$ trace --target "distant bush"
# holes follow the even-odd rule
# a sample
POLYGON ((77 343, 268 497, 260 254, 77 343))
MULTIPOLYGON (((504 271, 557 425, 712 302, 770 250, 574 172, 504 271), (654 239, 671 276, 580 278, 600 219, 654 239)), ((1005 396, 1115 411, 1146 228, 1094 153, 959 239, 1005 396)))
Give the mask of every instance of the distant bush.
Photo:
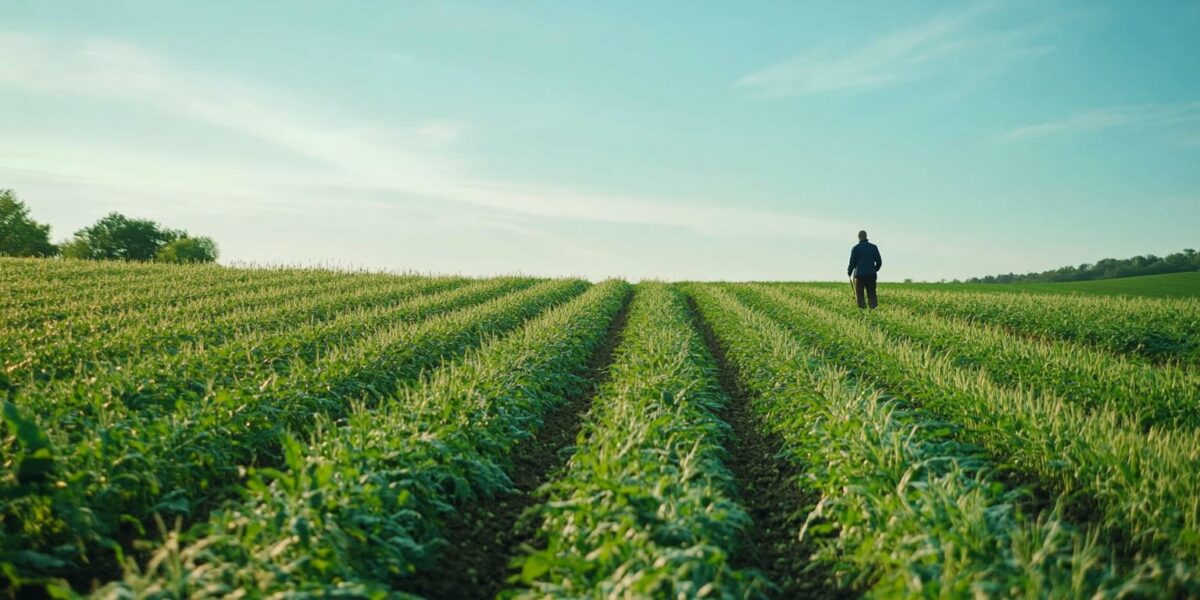
POLYGON ((217 257, 216 245, 210 237, 190 237, 186 231, 167 229, 152 221, 144 219, 131 219, 114 211, 93 224, 76 232, 73 238, 60 246, 63 257, 81 259, 178 262, 214 262, 217 257))
POLYGON ((44 257, 53 256, 58 253, 58 248, 50 242, 50 225, 38 223, 30 218, 28 207, 18 199, 12 190, 0 190, 0 256, 44 257))
POLYGON ((1138 256, 1126 259, 1103 259, 1093 264, 1085 263, 1078 266, 1068 266, 1053 270, 1038 273, 993 275, 968 279, 969 283, 1056 282, 1080 281, 1183 272, 1200 271, 1200 253, 1193 249, 1185 249, 1162 258, 1152 255, 1138 256))
POLYGON ((215 242, 209 237, 183 237, 170 242, 155 254, 155 260, 160 262, 179 263, 198 263, 215 262, 218 252, 215 242))

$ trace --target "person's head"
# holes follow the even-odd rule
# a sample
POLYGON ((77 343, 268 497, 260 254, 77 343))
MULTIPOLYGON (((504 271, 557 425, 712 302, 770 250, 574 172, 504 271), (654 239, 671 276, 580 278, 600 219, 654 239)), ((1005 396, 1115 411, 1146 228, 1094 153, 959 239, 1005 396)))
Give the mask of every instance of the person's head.
POLYGON ((858 239, 861 241, 865 241, 868 239, 867 232, 864 230, 860 230, 858 233, 858 239))

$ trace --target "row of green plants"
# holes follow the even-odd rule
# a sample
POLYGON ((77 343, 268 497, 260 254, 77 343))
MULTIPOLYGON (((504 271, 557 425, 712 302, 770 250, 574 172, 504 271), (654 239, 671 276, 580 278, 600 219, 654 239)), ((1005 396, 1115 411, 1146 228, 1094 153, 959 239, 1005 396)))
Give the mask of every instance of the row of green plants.
POLYGON ((694 285, 690 289, 762 425, 782 440, 784 455, 805 469, 795 484, 817 495, 800 535, 816 539, 820 549, 811 560, 831 575, 837 588, 872 597, 1012 597, 1045 598, 1119 597, 1126 594, 1200 592, 1161 576, 1152 563, 1122 569, 1095 536, 1069 524, 1053 507, 1037 515, 1028 488, 1006 484, 1000 467, 980 447, 957 440, 960 428, 901 399, 854 382, 849 373, 799 341, 792 332, 763 312, 749 308, 727 291, 711 285, 694 285))
POLYGON ((791 327, 798 339, 818 350, 830 361, 846 367, 854 377, 904 397, 931 413, 959 426, 959 438, 979 445, 1004 460, 1006 469, 1053 492, 1071 516, 1085 518, 1126 554, 1179 558, 1179 569, 1200 559, 1200 485, 1200 439, 1190 430, 1152 427, 1144 431, 1128 414, 1102 407, 1085 407, 1051 394, 997 384, 984 374, 956 367, 951 358, 909 342, 891 338, 871 324, 870 319, 846 317, 794 298, 780 289, 759 285, 733 287, 735 295, 791 327))
POLYGON ((1200 303, 1192 299, 1164 299, 996 293, 976 293, 953 291, 917 291, 894 288, 888 291, 888 300, 922 312, 933 312, 965 319, 972 322, 994 324, 1020 334, 1075 341, 1142 358, 1156 363, 1177 362, 1190 366, 1200 365, 1200 303))
MULTIPOLYGON (((159 263, 110 262, 106 263, 94 261, 51 261, 35 258, 0 256, 0 264, 4 264, 4 269, 0 270, 0 282, 21 286, 29 286, 39 282, 46 284, 55 284, 71 280, 80 281, 123 275, 134 282, 144 279, 152 273, 160 275, 171 273, 186 276, 187 274, 172 268, 179 266, 159 263)), ((210 264, 204 265, 188 265, 188 271, 198 270, 217 271, 225 268, 210 264)), ((270 270, 282 270, 282 266, 270 270)))
MULTIPOLYGON (((213 267, 186 267, 121 263, 98 263, 82 261, 37 261, 50 265, 31 273, 11 289, 7 304, 0 304, 0 322, 6 328, 35 328, 63 320, 130 317, 143 313, 164 313, 183 303, 254 289, 306 284, 315 288, 346 280, 361 283, 417 279, 412 277, 372 278, 340 273, 296 270, 270 270, 256 275, 254 270, 213 267), (79 270, 77 265, 101 264, 109 268, 81 278, 67 277, 79 270)), ((18 261, 0 258, 6 266, 18 261)))
POLYGON ((231 376, 231 362, 196 371, 185 358, 166 356, 159 366, 163 379, 187 374, 188 378, 153 387, 154 379, 125 380, 118 372, 97 385, 46 389, 44 402, 24 397, 24 389, 8 405, 49 441, 45 447, 27 444, 13 418, 2 442, 8 459, 0 472, 0 492, 8 500, 3 506, 2 563, 17 564, 19 573, 87 572, 82 562, 112 556, 140 536, 154 514, 179 515, 195 521, 238 491, 239 471, 248 465, 276 466, 282 461, 281 431, 307 432, 318 415, 341 418, 355 401, 373 405, 402 385, 492 337, 515 328, 530 317, 582 293, 588 284, 577 280, 554 280, 478 304, 480 298, 464 298, 455 310, 412 323, 384 319, 374 331, 346 330, 309 362, 297 361, 282 372, 272 372, 273 359, 295 351, 283 342, 261 355, 242 356, 243 364, 263 367, 248 375, 231 376))
POLYGON ((0 281, 10 293, 0 297, 0 323, 7 328, 10 313, 21 314, 20 324, 35 325, 44 321, 69 318, 84 313, 88 315, 155 310, 225 290, 280 285, 289 282, 305 282, 318 286, 342 280, 351 280, 363 284, 428 279, 423 275, 367 272, 348 272, 311 268, 279 267, 225 267, 213 265, 175 265, 112 261, 59 261, 0 257, 0 281))
POLYGON ((692 321, 684 295, 665 284, 641 283, 629 311, 628 323, 605 382, 598 393, 565 473, 549 486, 548 497, 536 512, 541 521, 538 550, 519 558, 520 582, 526 589, 516 597, 671 598, 741 598, 765 596, 771 585, 757 572, 734 567, 730 555, 742 542, 750 518, 736 500, 736 488, 731 474, 722 462, 727 426, 715 415, 729 400, 719 386, 715 365, 692 321))
POLYGON ((372 407, 359 404, 340 422, 325 420, 310 434, 286 443, 285 469, 251 469, 244 499, 213 514, 209 522, 188 533, 170 532, 144 567, 128 560, 126 576, 100 593, 109 598, 218 596, 232 593, 272 597, 324 596, 390 597, 394 587, 436 560, 446 545, 444 522, 464 503, 479 502, 511 489, 509 457, 515 445, 535 434, 544 416, 588 385, 582 377, 629 293, 628 283, 615 281, 598 284, 574 300, 531 320, 510 336, 492 340, 460 360, 428 374, 418 385, 401 388, 372 407))
MULTIPOLYGON (((1050 393, 1087 407, 1101 407, 1132 415, 1142 427, 1156 426, 1200 427, 1200 372, 1171 365, 1149 365, 1080 344, 1057 340, 1029 339, 1011 335, 997 327, 981 323, 972 324, 960 319, 915 311, 902 306, 886 306, 872 315, 872 323, 893 337, 916 343, 952 360, 955 366, 982 371, 999 384, 1024 387, 1040 393, 1050 393)), ((858 309, 836 290, 799 285, 785 288, 790 293, 846 317, 858 309)))
MULTIPOLYGON (((236 310, 232 296, 262 294, 292 290, 298 293, 306 287, 315 295, 326 288, 341 285, 369 285, 373 282, 346 277, 309 277, 299 273, 266 275, 260 279, 218 275, 180 282, 162 282, 140 286, 135 290, 127 290, 119 282, 108 285, 121 287, 116 290, 100 288, 92 291, 80 290, 78 284, 65 286, 64 291, 48 286, 23 292, 26 296, 44 300, 41 305, 10 309, 2 315, 7 328, 35 330, 67 323, 74 328, 116 326, 142 317, 143 322, 176 318, 176 311, 188 305, 207 305, 213 308, 224 306, 229 310, 236 310)), ((393 280, 392 285, 403 282, 393 280)))
POLYGON ((176 280, 192 280, 198 282, 219 277, 237 277, 252 280, 280 275, 296 275, 305 274, 316 277, 340 278, 345 276, 390 278, 421 276, 416 271, 382 272, 362 270, 335 270, 326 268, 280 264, 262 265, 243 263, 233 266, 210 264, 189 264, 185 265, 123 261, 52 260, 0 256, 0 263, 5 266, 0 272, 0 282, 26 287, 38 284, 52 286, 75 282, 87 289, 93 289, 103 281, 126 282, 135 288, 155 280, 166 283, 176 280))
MULTIPOLYGON (((78 310, 85 307, 90 312, 106 312, 112 307, 127 307, 134 310, 158 308, 164 297, 182 298, 192 294, 201 296, 219 289, 236 289, 244 285, 266 285, 301 277, 300 273, 265 273, 260 277, 249 277, 241 270, 215 268, 201 269, 175 269, 182 272, 171 274, 167 265, 154 265, 155 269, 134 269, 130 263, 96 263, 89 261, 55 261, 0 258, 0 263, 5 271, 17 276, 4 284, 9 293, 0 299, 0 318, 6 326, 35 326, 44 321, 69 317, 78 313, 69 311, 68 307, 78 310), (110 264, 114 268, 102 271, 92 270, 82 277, 76 265, 110 264), (22 263, 41 263, 37 269, 21 269, 22 263)), ((310 278, 316 283, 335 278, 327 276, 310 278)))
POLYGON ((135 369, 163 354, 205 354, 229 342, 251 336, 266 336, 280 329, 295 329, 345 316, 355 311, 368 311, 385 314, 395 310, 405 317, 402 305, 416 297, 451 289, 465 282, 454 277, 393 282, 357 282, 347 277, 321 286, 301 281, 273 287, 253 287, 244 291, 214 294, 151 311, 92 316, 85 314, 46 327, 11 330, 10 344, 0 352, 0 362, 13 385, 26 385, 69 377, 79 378, 89 376, 99 370, 120 366, 135 369))
MULTIPOLYGON (((101 357, 92 363, 77 365, 75 376, 22 386, 13 401, 19 404, 78 399, 81 383, 89 389, 100 389, 105 396, 118 400, 123 407, 137 411, 148 407, 170 409, 179 403, 195 401, 214 391, 241 385, 257 385, 268 379, 287 375, 295 369, 360 338, 429 317, 487 301, 506 293, 528 288, 533 280, 499 278, 439 292, 418 296, 390 305, 347 306, 345 310, 305 323, 289 322, 287 313, 258 322, 258 326, 223 344, 216 339, 187 342, 172 351, 163 352, 151 350, 101 357)), ((54 352, 70 355, 86 354, 91 350, 102 356, 108 338, 100 336, 77 346, 35 348, 39 353, 26 362, 39 369, 54 363, 54 352)), ((13 375, 19 374, 24 364, 12 366, 13 375)), ((88 415, 88 406, 77 407, 88 415)))

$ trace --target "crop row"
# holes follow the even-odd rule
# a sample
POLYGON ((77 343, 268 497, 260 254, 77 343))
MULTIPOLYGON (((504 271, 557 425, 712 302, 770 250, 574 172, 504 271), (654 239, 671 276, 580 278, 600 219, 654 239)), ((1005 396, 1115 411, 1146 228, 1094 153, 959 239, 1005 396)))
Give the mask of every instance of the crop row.
MULTIPOLYGON (((200 283, 231 277, 253 277, 256 271, 227 269, 210 265, 180 268, 176 265, 116 261, 48 260, 0 257, 0 281, 13 289, 31 291, 42 289, 59 290, 78 290, 89 294, 107 286, 111 289, 115 285, 138 287, 149 283, 168 284, 172 281, 191 280, 200 283)), ((3 299, 3 306, 24 304, 23 300, 43 300, 29 295, 3 299)), ((272 273, 260 272, 269 277, 272 273)))
POLYGON ((854 376, 905 397, 930 413, 959 425, 961 438, 986 447, 993 456, 1006 458, 1006 465, 1060 493, 1071 515, 1085 516, 1127 551, 1169 555, 1193 564, 1200 555, 1200 459, 1200 441, 1191 430, 1152 427, 1144 430, 1127 415, 1104 407, 1087 408, 1053 395, 999 385, 985 375, 956 367, 950 358, 902 340, 893 339, 870 325, 870 319, 845 317, 793 298, 778 289, 755 285, 733 288, 735 295, 792 327, 799 339, 823 353, 830 361, 846 366, 854 376))
POLYGON ((408 299, 455 287, 463 281, 450 278, 362 284, 351 279, 339 280, 323 289, 301 282, 281 288, 257 288, 242 294, 213 296, 174 307, 160 315, 131 316, 117 321, 79 317, 60 324, 56 322, 41 330, 14 330, 11 344, 0 352, 0 364, 13 386, 67 377, 81 378, 93 375, 96 371, 122 365, 135 365, 161 354, 174 355, 196 351, 204 353, 246 334, 264 335, 281 328, 294 328, 340 316, 359 308, 383 312, 408 299))
POLYGON ((1162 299, 942 291, 920 291, 889 289, 888 300, 922 312, 931 311, 976 322, 995 324, 1021 334, 1082 342, 1112 351, 1143 357, 1155 362, 1178 362, 1192 366, 1200 366, 1200 302, 1190 299, 1162 299))
MULTIPOLYGON (((374 331, 344 331, 351 345, 332 347, 320 356, 263 379, 255 377, 230 378, 224 365, 212 372, 196 374, 203 389, 178 402, 176 386, 153 388, 162 395, 161 409, 136 394, 145 391, 121 380, 98 388, 61 389, 69 398, 52 395, 46 403, 20 402, 22 408, 40 406, 32 418, 48 436, 48 457, 19 438, 5 437, 4 448, 12 457, 0 472, 0 492, 9 498, 0 516, 6 524, 25 524, 15 534, 7 527, 0 547, 6 552, 5 561, 22 562, 24 571, 48 564, 53 572, 80 567, 77 563, 116 543, 141 535, 139 527, 156 513, 185 515, 194 520, 234 492, 239 470, 247 465, 277 465, 280 459, 279 435, 285 428, 306 432, 317 415, 342 416, 356 400, 372 404, 425 371, 583 291, 585 282, 565 280, 545 282, 523 291, 413 323, 400 322, 374 331), (125 406, 135 398, 146 407, 138 411, 125 406), (19 548, 36 551, 15 554, 19 548)), ((290 349, 278 345, 265 355, 265 363, 290 349)), ((184 365, 166 366, 163 374, 189 373, 184 365)))
POLYGON ((48 404, 62 412, 68 410, 76 418, 94 415, 96 404, 85 391, 98 391, 103 397, 117 401, 105 405, 106 410, 173 410, 179 403, 196 401, 219 390, 241 386, 256 386, 319 360, 322 356, 373 334, 491 299, 505 293, 526 288, 534 282, 529 280, 497 278, 462 287, 420 296, 392 305, 349 306, 346 310, 329 314, 325 320, 315 320, 305 325, 282 318, 260 322, 259 326, 227 343, 211 345, 202 339, 170 352, 114 357, 111 361, 89 366, 86 378, 53 380, 41 385, 26 386, 13 397, 16 404, 48 404))
POLYGON ((1023 510, 1028 502, 1028 489, 1010 487, 995 477, 1001 470, 980 448, 956 440, 959 428, 898 399, 853 383, 845 370, 828 365, 823 356, 805 347, 790 331, 765 314, 745 306, 732 295, 713 286, 691 286, 698 307, 718 339, 762 423, 783 440, 786 455, 807 469, 797 484, 818 492, 821 499, 811 508, 802 536, 816 536, 822 547, 813 560, 825 565, 841 588, 880 597, 1076 597, 1182 593, 1182 583, 1163 576, 1152 562, 1132 567, 1114 564, 1095 536, 1070 526, 1056 510, 1034 516, 1023 510))
MULTIPOLYGON (((8 306, 0 307, 0 325, 9 330, 20 329, 34 330, 52 326, 58 321, 69 319, 88 322, 100 319, 134 315, 140 312, 155 313, 168 312, 183 302, 222 297, 248 289, 269 289, 289 284, 294 286, 306 282, 303 278, 279 275, 250 280, 245 278, 225 276, 197 281, 149 282, 145 285, 131 285, 127 287, 117 279, 90 291, 77 289, 79 284, 64 283, 57 285, 44 282, 9 287, 6 299, 8 306)), ((319 286, 327 282, 319 280, 310 282, 314 286, 319 286)))
MULTIPOLYGON (((871 323, 896 338, 912 341, 953 360, 955 366, 980 370, 999 384, 1024 387, 1039 393, 1050 393, 1085 407, 1102 407, 1132 416, 1143 426, 1200 427, 1200 372, 1168 365, 1149 365, 1080 344, 1055 340, 1030 339, 1011 335, 997 327, 916 311, 900 306, 888 306, 871 314, 871 323)), ((846 316, 857 310, 845 296, 827 288, 801 286, 787 289, 789 293, 846 316)))
MULTIPOLYGON (((0 306, 0 320, 5 327, 37 325, 49 321, 82 316, 93 317, 115 313, 159 310, 199 297, 214 296, 249 287, 269 287, 304 282, 317 286, 344 279, 356 279, 362 281, 367 278, 330 272, 287 270, 270 270, 266 271, 183 267, 163 272, 155 270, 144 273, 136 269, 123 276, 124 271, 114 264, 111 272, 103 271, 92 276, 62 280, 55 277, 32 276, 9 287, 11 293, 0 306)), ((65 261, 58 269, 70 269, 81 261, 65 261)))
POLYGON ((484 500, 512 486, 505 473, 511 448, 537 431, 543 415, 581 391, 589 357, 599 347, 612 320, 628 294, 628 284, 608 281, 530 322, 511 336, 491 341, 459 361, 429 374, 419 385, 402 388, 370 410, 359 405, 340 423, 325 422, 301 443, 288 442, 285 471, 252 470, 245 500, 215 513, 194 543, 182 543, 180 535, 171 532, 144 569, 131 563, 124 580, 106 589, 104 595, 115 598, 162 594, 175 596, 220 595, 237 591, 253 595, 312 593, 319 595, 387 596, 392 586, 435 560, 444 544, 442 523, 461 503, 484 500))
POLYGON ((197 286, 188 292, 182 289, 139 293, 129 299, 112 293, 100 303, 82 299, 74 293, 61 293, 48 290, 30 292, 51 297, 60 294, 53 306, 13 313, 3 327, 27 336, 49 331, 57 335, 66 334, 81 337, 111 333, 133 325, 168 324, 181 318, 184 314, 195 315, 219 314, 241 309, 241 302, 254 303, 273 297, 322 295, 334 290, 391 286, 419 281, 415 279, 393 281, 360 279, 349 277, 311 280, 304 276, 268 278, 260 281, 230 281, 219 285, 197 286))
MULTIPOLYGON (((0 280, 7 278, 19 281, 27 281, 31 278, 38 278, 47 281, 62 281, 94 278, 100 276, 111 275, 134 277, 144 274, 160 277, 165 274, 187 275, 202 272, 215 273, 225 268, 212 264, 198 264, 178 265, 162 263, 117 261, 69 260, 47 260, 35 258, 11 257, 0 257, 6 268, 0 272, 0 280)), ((269 271, 296 270, 284 268, 254 269, 263 272, 269 271)))
POLYGON ((740 544, 750 519, 737 501, 732 474, 724 467, 722 442, 728 427, 714 415, 728 400, 719 387, 715 366, 691 320, 683 294, 663 284, 642 282, 631 306, 625 336, 616 350, 608 379, 597 395, 565 474, 550 486, 549 500, 541 506, 540 550, 520 558, 521 580, 529 588, 520 597, 672 598, 699 597, 737 598, 764 595, 769 585, 757 572, 734 568, 729 553, 740 544))

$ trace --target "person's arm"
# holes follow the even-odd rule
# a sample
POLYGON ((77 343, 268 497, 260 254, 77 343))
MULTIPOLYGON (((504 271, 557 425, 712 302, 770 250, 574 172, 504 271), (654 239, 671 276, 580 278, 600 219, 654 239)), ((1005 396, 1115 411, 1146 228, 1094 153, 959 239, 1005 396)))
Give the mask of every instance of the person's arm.
POLYGON ((858 249, 856 245, 851 251, 850 256, 849 263, 847 271, 847 277, 852 276, 856 263, 855 254, 858 249))
POLYGON ((882 260, 881 255, 877 247, 875 247, 875 270, 878 271, 881 269, 882 264, 882 260))

